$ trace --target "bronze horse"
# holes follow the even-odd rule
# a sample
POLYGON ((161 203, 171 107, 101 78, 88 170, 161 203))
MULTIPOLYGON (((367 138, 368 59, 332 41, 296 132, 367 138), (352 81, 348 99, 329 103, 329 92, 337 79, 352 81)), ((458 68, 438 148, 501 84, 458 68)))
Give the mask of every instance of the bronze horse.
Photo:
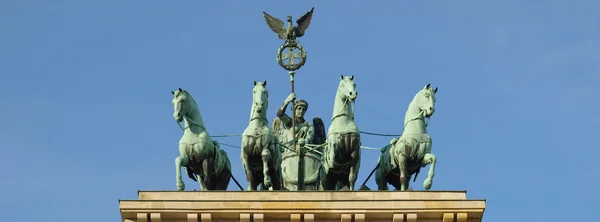
POLYGON ((262 191, 270 187, 274 190, 281 190, 282 185, 281 172, 281 152, 275 138, 270 129, 266 117, 266 111, 268 107, 268 92, 266 89, 266 81, 260 82, 255 81, 253 91, 253 100, 250 119, 248 126, 242 135, 242 141, 241 160, 246 174, 246 178, 248 182, 247 190, 256 190, 259 184, 262 191))
POLYGON ((358 127, 354 120, 354 108, 351 104, 356 100, 358 92, 355 90, 356 84, 353 80, 355 76, 343 76, 342 74, 335 98, 333 115, 331 124, 328 130, 327 144, 323 156, 323 163, 322 168, 324 176, 322 183, 323 190, 334 190, 342 185, 347 186, 350 190, 354 190, 355 183, 359 172, 361 153, 360 147, 361 145, 358 127))

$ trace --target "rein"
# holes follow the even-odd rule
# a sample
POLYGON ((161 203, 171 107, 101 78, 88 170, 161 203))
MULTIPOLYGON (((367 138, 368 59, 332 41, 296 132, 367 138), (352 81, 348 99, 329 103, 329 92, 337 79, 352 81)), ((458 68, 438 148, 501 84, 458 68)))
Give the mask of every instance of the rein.
MULTIPOLYGON (((348 114, 343 113, 348 103, 349 99, 345 99, 343 102, 343 106, 339 113, 334 116, 331 121, 333 121, 335 118, 346 115, 347 116, 348 114)), ((353 112, 355 107, 355 102, 353 102, 352 105, 353 105, 352 110, 353 112)), ((354 119, 353 117, 352 119, 354 119)))
MULTIPOLYGON (((249 121, 249 123, 256 119, 262 120, 266 122, 268 126, 268 122, 269 122, 266 117, 266 106, 263 106, 262 110, 261 108, 261 113, 258 113, 254 101, 254 97, 253 99, 253 103, 251 113, 251 118, 249 121), (255 117, 252 117, 253 116, 255 117)), ((268 100, 267 101, 267 107, 268 105, 268 100)), ((267 93, 267 97, 268 99, 268 94, 267 93)))
MULTIPOLYGON (((425 113, 424 112, 422 109, 416 116, 410 119, 404 124, 402 132, 404 132, 405 129, 408 123, 412 122, 412 121, 420 119, 419 116, 420 116, 425 113)), ((423 116, 423 119, 428 119, 423 121, 425 122, 425 127, 427 127, 430 119, 430 117, 427 117, 423 116)))
POLYGON ((255 117, 251 118, 249 122, 251 122, 256 119, 262 120, 266 122, 268 125, 268 121, 266 117, 255 117))
POLYGON ((257 112, 254 105, 252 107, 252 113, 251 113, 253 117, 248 121, 251 122, 256 119, 263 120, 268 124, 269 121, 267 120, 266 115, 266 107, 263 106, 263 108, 260 113, 257 112))
POLYGON ((182 131, 185 131, 185 129, 189 128, 190 123, 192 123, 197 126, 201 128, 202 130, 206 131, 206 129, 201 125, 191 119, 192 118, 187 117, 187 115, 183 113, 182 114, 183 118, 188 121, 188 126, 184 128, 184 126, 183 128, 180 121, 179 123, 176 119, 176 122, 182 131))

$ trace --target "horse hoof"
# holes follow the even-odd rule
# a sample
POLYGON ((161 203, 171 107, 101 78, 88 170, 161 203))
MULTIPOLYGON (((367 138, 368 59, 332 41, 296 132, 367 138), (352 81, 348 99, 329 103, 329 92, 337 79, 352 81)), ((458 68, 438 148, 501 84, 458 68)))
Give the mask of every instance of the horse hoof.
POLYGON ((428 178, 424 181, 423 187, 424 185, 425 190, 429 190, 432 186, 432 180, 428 178))
POLYGON ((177 187, 178 191, 183 191, 185 189, 185 185, 182 183, 177 183, 177 187))
POLYGON ((264 186, 267 187, 267 188, 272 186, 272 183, 269 181, 268 181, 264 183, 264 186))
POLYGON ((271 187, 272 186, 272 182, 271 182, 270 178, 265 178, 264 181, 264 186, 267 187, 271 187))

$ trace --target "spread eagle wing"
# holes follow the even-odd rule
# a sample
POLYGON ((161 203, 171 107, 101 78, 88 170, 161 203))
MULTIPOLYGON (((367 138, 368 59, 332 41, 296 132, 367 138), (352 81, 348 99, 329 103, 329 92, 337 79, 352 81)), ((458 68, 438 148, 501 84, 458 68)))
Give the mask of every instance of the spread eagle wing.
POLYGON ((264 17, 270 29, 277 34, 278 34, 279 39, 286 39, 285 31, 284 26, 284 22, 277 18, 272 16, 267 13, 263 11, 264 17))
POLYGON ((313 10, 314 12, 314 6, 310 11, 305 14, 296 21, 297 25, 296 32, 296 37, 302 37, 309 26, 312 18, 313 10))
MULTIPOLYGON (((282 144, 286 144, 287 143, 287 139, 285 133, 286 131, 283 123, 277 116, 272 122, 272 132, 275 137, 276 137, 278 142, 282 144)), ((286 149, 280 146, 276 146, 279 147, 280 147, 280 151, 282 154, 285 150, 286 149)))
POLYGON ((320 117, 314 117, 313 120, 314 136, 312 142, 312 144, 320 145, 326 142, 326 134, 325 127, 323 121, 320 117))

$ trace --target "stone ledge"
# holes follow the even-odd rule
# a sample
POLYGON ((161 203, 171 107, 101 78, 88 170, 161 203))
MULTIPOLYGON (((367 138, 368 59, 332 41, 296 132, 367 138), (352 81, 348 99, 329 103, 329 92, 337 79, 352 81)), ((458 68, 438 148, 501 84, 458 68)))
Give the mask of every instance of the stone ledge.
POLYGON ((196 200, 233 201, 267 200, 322 201, 355 200, 371 200, 369 201, 383 200, 466 200, 466 191, 406 191, 402 192, 396 191, 138 191, 138 200, 185 200, 192 201, 196 200))
POLYGON ((485 200, 426 200, 384 201, 371 202, 369 201, 322 201, 317 202, 309 201, 304 202, 292 201, 257 201, 248 202, 227 202, 203 201, 120 201, 120 209, 123 211, 132 210, 136 211, 151 210, 156 212, 179 211, 192 211, 196 210, 207 211, 234 211, 238 212, 247 211, 258 212, 288 210, 314 211, 347 210, 361 210, 365 211, 374 210, 413 210, 417 209, 432 210, 438 209, 443 210, 455 209, 474 210, 485 208, 485 200))

